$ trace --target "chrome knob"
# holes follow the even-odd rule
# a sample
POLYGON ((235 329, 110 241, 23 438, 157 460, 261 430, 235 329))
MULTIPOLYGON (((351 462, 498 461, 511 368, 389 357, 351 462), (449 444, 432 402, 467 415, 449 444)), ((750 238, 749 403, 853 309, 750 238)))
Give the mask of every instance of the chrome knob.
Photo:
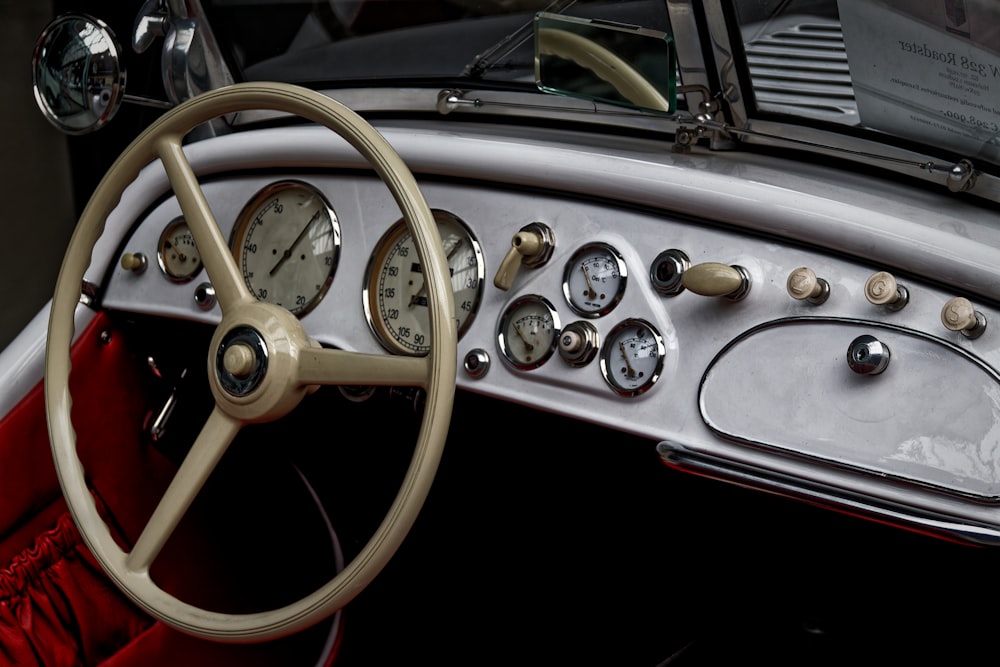
POLYGON ((847 351, 847 362, 850 369, 856 373, 864 375, 875 375, 883 372, 888 366, 890 359, 889 347, 871 335, 862 335, 853 340, 847 351))

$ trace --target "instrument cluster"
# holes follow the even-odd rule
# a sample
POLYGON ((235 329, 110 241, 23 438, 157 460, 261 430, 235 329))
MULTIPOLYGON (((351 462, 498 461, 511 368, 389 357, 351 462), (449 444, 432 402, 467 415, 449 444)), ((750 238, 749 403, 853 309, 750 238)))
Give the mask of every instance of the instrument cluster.
MULTIPOLYGON (((558 355, 569 367, 598 366, 608 388, 622 397, 638 396, 653 387, 661 375, 666 355, 664 340, 656 325, 644 317, 624 316, 609 328, 603 341, 594 321, 617 312, 629 285, 630 271, 622 252, 608 241, 585 241, 559 264, 563 305, 579 319, 563 324, 556 304, 543 294, 528 292, 511 296, 497 313, 493 337, 496 355, 516 374, 536 370, 558 355)), ((300 318, 310 314, 325 299, 339 272, 343 242, 340 216, 323 189, 303 178, 282 178, 256 188, 234 216, 228 242, 239 272, 254 297, 284 307, 300 318)), ((405 220, 399 217, 363 250, 367 256, 361 281, 361 304, 368 329, 381 348, 395 354, 421 356, 430 350, 430 331, 422 267, 405 220)), ((482 308, 488 277, 486 254, 472 227, 458 215, 442 208, 432 208, 449 268, 455 304, 455 319, 459 340, 467 333, 482 308)), ((211 310, 215 303, 203 295, 211 290, 194 239, 182 216, 174 216, 162 226, 156 246, 157 268, 169 283, 182 285, 200 278, 205 281, 194 296, 204 310, 211 310)), ((535 222, 516 230, 507 255, 501 260, 493 282, 501 295, 509 289, 521 267, 535 268, 548 264, 554 250, 554 233, 546 224, 535 222)), ((347 249, 354 258, 358 248, 347 249)))

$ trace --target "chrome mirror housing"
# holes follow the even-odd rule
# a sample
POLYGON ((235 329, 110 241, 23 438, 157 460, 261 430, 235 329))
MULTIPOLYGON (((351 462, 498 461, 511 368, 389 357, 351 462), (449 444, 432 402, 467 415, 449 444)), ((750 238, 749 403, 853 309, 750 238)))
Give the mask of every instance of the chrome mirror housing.
POLYGON ((37 104, 48 121, 63 132, 76 135, 94 131, 104 126, 115 115, 123 100, 126 75, 121 63, 121 49, 115 36, 109 27, 100 20, 81 14, 66 14, 57 18, 47 26, 38 39, 32 59, 33 89, 37 104))

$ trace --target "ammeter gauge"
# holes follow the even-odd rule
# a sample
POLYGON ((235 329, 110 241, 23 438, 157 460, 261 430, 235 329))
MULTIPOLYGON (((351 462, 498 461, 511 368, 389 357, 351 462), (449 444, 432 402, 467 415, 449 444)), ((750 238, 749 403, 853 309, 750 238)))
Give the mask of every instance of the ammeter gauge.
POLYGON ((511 302, 500 318, 497 329, 497 340, 501 354, 513 367, 522 370, 531 370, 537 368, 546 362, 556 350, 560 324, 558 314, 550 301, 539 295, 524 295, 511 302))
POLYGON ((653 325, 646 321, 638 318, 629 318, 619 323, 608 333, 601 349, 600 360, 601 371, 606 381, 617 394, 628 397, 637 396, 649 390, 661 375, 666 353, 662 337, 653 325))

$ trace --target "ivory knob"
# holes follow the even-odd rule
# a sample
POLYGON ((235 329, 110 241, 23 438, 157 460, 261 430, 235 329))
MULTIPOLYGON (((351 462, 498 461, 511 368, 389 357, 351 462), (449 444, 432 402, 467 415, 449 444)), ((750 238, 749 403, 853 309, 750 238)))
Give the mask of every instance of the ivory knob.
POLYGON ((865 283, 865 295, 868 301, 875 305, 884 305, 893 310, 899 310, 907 304, 909 296, 905 287, 899 285, 891 273, 884 271, 880 271, 871 275, 865 283))
POLYGON ((748 275, 742 267, 726 265, 722 263, 709 262, 692 266, 683 272, 682 281, 685 288, 696 294, 715 297, 722 296, 734 300, 742 299, 750 289, 750 283, 748 275))
POLYGON ((823 303, 829 295, 830 288, 827 281, 817 277, 814 271, 807 267, 799 267, 789 274, 786 284, 787 291, 790 296, 798 300, 807 300, 812 303, 817 304, 823 303))
POLYGON ((985 330, 986 324, 985 316, 978 312, 970 301, 963 297, 954 297, 945 303, 941 311, 941 320, 944 327, 951 331, 960 332, 970 338, 978 337, 985 330))

